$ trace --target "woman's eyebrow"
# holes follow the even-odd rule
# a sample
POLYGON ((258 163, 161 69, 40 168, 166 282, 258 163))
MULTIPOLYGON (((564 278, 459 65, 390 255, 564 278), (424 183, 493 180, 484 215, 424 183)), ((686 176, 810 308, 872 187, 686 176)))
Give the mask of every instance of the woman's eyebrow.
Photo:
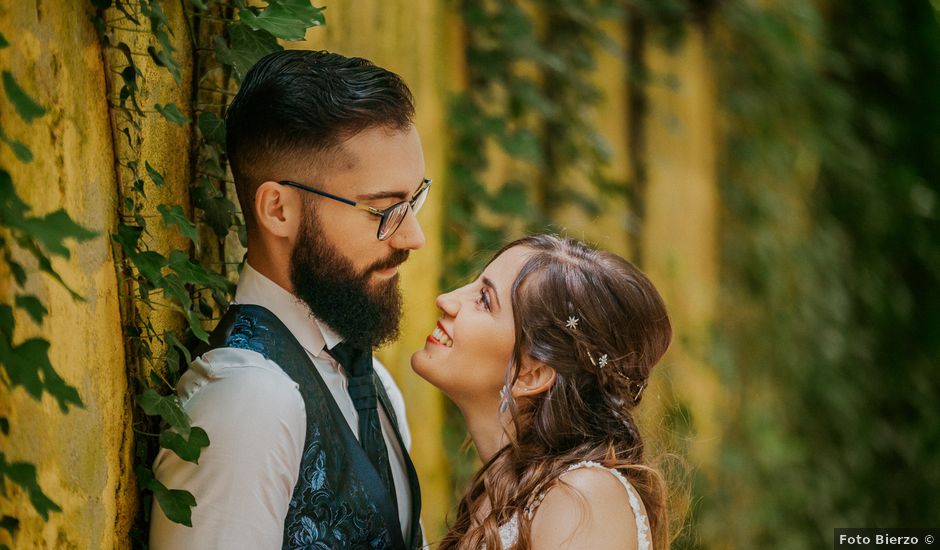
POLYGON ((483 276, 482 279, 483 284, 493 289, 493 293, 496 300, 497 305, 501 310, 501 306, 498 293, 497 288, 490 278, 483 276))

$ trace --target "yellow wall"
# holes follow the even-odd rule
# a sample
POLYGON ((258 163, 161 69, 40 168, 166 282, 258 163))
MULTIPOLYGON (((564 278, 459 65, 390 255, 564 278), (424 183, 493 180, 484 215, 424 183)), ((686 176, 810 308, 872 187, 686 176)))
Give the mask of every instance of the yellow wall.
MULTIPOLYGON (((31 268, 27 291, 39 295, 50 311, 42 327, 35 326, 25 315, 17 314, 17 340, 39 335, 51 340, 50 359, 64 379, 78 389, 86 407, 63 415, 48 395, 38 404, 21 389, 11 392, 0 388, 0 414, 10 417, 11 435, 1 442, 9 460, 36 462, 40 485, 63 510, 44 523, 17 489, 10 500, 0 498, 0 515, 13 514, 23 522, 14 548, 109 548, 121 546, 131 520, 130 426, 128 420, 128 397, 116 277, 107 235, 74 247, 72 261, 54 261, 55 267, 69 284, 88 299, 84 303, 73 302, 65 291, 37 270, 34 263, 21 254, 16 257, 31 268)), ((17 190, 39 215, 64 207, 79 223, 105 234, 116 225, 116 188, 110 124, 105 95, 105 80, 97 38, 81 2, 5 2, 0 14, 0 30, 12 45, 0 52, 0 66, 11 71, 22 86, 49 111, 29 127, 18 118, 5 98, 0 101, 0 118, 7 133, 28 145, 36 157, 29 166, 19 163, 4 145, 0 151, 0 164, 12 174, 17 190)), ((6 298, 15 292, 10 277, 3 277, 2 288, 6 298)), ((0 530, 0 543, 8 543, 6 532, 0 530)))

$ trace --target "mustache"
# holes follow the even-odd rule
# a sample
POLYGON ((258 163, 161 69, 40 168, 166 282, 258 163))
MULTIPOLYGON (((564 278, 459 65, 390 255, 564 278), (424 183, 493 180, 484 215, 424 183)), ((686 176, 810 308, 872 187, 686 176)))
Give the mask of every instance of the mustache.
POLYGON ((398 250, 387 258, 374 263, 365 270, 366 273, 395 267, 405 262, 409 256, 409 250, 398 250))

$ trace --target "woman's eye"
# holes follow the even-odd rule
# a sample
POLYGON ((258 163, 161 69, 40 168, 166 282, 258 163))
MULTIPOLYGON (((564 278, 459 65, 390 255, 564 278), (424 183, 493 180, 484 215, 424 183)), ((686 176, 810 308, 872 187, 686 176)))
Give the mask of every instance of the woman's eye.
POLYGON ((480 304, 488 311, 490 311, 490 301, 487 293, 485 288, 482 288, 480 292, 480 297, 478 300, 478 304, 480 304))

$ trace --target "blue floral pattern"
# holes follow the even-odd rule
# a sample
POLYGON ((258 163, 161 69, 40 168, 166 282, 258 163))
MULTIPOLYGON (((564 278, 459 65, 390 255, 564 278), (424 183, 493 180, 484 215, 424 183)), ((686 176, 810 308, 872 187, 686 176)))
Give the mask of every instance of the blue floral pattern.
MULTIPOLYGON (((242 306, 231 323, 231 332, 218 345, 255 351, 278 364, 299 385, 306 409, 307 430, 298 481, 294 489, 285 522, 283 548, 293 550, 384 550, 393 548, 392 537, 376 504, 353 469, 351 459, 347 455, 343 439, 335 425, 338 421, 330 408, 333 399, 323 387, 314 369, 307 368, 309 361, 290 361, 282 340, 292 336, 278 334, 278 324, 266 323, 261 312, 252 314, 253 306, 242 306)), ((216 328, 224 330, 224 321, 216 328)))

